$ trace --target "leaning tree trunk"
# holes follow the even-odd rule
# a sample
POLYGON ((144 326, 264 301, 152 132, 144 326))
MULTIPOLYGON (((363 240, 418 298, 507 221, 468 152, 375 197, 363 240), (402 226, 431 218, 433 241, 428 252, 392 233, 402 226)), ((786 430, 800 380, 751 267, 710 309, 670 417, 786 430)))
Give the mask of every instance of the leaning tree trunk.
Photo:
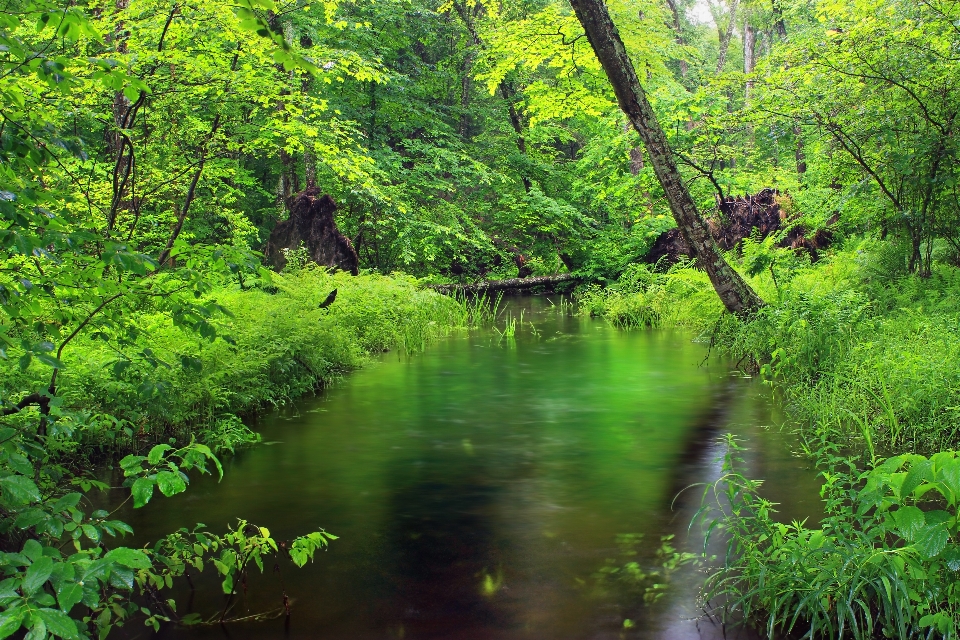
POLYGON ((614 90, 620 106, 642 138, 652 165, 663 188, 682 236, 694 253, 698 263, 707 273, 718 295, 728 311, 738 314, 750 314, 764 304, 746 282, 722 257, 681 176, 665 135, 639 81, 617 30, 602 0, 571 0, 571 4, 614 90))

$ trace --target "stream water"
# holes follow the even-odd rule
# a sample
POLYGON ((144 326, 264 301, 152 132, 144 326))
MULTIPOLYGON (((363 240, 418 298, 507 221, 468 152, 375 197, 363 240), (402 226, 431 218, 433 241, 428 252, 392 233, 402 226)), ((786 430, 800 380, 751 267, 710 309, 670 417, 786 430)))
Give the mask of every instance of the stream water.
MULTIPOLYGON (((706 348, 682 332, 618 330, 602 321, 562 315, 544 297, 508 298, 508 309, 525 322, 512 340, 487 331, 447 339, 412 358, 390 354, 314 397, 260 419, 256 427, 271 444, 247 450, 227 462, 223 482, 198 478, 184 494, 123 513, 142 543, 199 521, 220 532, 238 517, 269 527, 278 540, 322 528, 340 537, 308 567, 253 576, 232 614, 240 615, 278 609, 281 580, 294 605, 291 618, 193 629, 165 628, 163 637, 488 639, 719 638, 722 630, 697 618, 696 595, 703 573, 691 567, 676 572, 665 595, 652 606, 599 581, 602 568, 635 560, 643 567, 653 567, 661 536, 674 534, 677 548, 696 548, 701 542, 686 529, 700 502, 700 490, 681 491, 690 484, 713 481, 719 473, 720 435, 729 431, 741 437, 750 450, 745 459, 751 476, 766 479, 765 494, 778 503, 786 520, 816 515, 819 508, 817 479, 804 460, 791 454, 791 440, 776 427, 782 421, 766 387, 737 375, 716 358, 701 366, 706 348), (638 557, 621 556, 617 536, 636 533, 638 557)), ((194 610, 209 618, 224 605, 211 570, 196 579, 197 591, 178 593, 179 614, 194 610)))

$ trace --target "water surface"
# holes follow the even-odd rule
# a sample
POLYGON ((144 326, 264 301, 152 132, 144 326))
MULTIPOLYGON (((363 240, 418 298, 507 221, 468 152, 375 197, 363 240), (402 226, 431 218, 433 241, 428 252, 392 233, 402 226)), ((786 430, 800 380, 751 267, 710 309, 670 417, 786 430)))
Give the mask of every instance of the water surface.
MULTIPOLYGON (((257 427, 272 445, 253 448, 227 462, 224 481, 197 480, 186 493, 125 514, 142 542, 199 521, 220 532, 238 516, 269 527, 277 539, 287 539, 321 527, 341 537, 306 567, 253 577, 233 613, 238 615, 278 609, 281 585, 294 600, 292 618, 189 630, 168 628, 161 635, 234 637, 486 639, 677 638, 721 637, 720 630, 697 618, 695 594, 702 575, 692 569, 678 573, 668 594, 651 607, 615 589, 599 588, 597 574, 611 559, 620 564, 617 534, 640 534, 637 561, 650 568, 662 536, 674 533, 679 547, 697 547, 698 539, 687 537, 687 526, 701 499, 698 489, 677 494, 692 483, 712 481, 719 472, 717 436, 730 430, 746 440, 750 475, 767 479, 766 494, 780 503, 786 519, 817 513, 817 483, 804 461, 791 455, 790 442, 776 427, 782 419, 761 384, 732 374, 726 364, 713 360, 704 365, 705 348, 686 333, 662 331, 621 332, 602 321, 560 315, 545 298, 515 298, 508 303, 514 316, 524 309, 524 325, 513 340, 486 331, 444 340, 415 358, 390 354, 314 397, 261 419, 257 427)), ((208 617, 224 605, 210 569, 192 595, 184 590, 178 598, 180 615, 192 610, 208 617)))

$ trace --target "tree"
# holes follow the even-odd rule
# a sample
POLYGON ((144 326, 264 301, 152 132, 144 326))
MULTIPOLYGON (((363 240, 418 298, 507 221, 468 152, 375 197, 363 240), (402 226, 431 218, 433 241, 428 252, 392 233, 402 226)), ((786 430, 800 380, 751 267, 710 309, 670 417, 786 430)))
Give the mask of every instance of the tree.
POLYGON ((673 154, 666 137, 639 81, 631 61, 603 0, 570 0, 575 12, 613 88, 620 106, 641 137, 657 176, 664 190, 672 212, 683 237, 694 253, 699 265, 706 271, 718 295, 729 312, 739 314, 751 314, 764 303, 735 270, 724 260, 706 224, 702 218, 680 174, 673 154))

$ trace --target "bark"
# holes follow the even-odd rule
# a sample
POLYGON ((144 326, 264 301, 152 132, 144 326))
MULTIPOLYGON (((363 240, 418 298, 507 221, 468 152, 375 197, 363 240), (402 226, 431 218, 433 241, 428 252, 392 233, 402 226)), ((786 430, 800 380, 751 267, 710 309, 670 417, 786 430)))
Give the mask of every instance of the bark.
POLYGON ((781 39, 786 39, 787 33, 780 0, 772 0, 772 11, 774 19, 774 27, 777 34, 781 39))
MULTIPOLYGON (((673 27, 676 33, 676 40, 679 45, 684 45, 685 43, 682 33, 682 29, 679 12, 676 0, 666 0, 671 11, 673 19, 673 27)), ((680 58, 679 63, 682 78, 686 78, 688 74, 688 64, 686 60, 680 58)))
MULTIPOLYGON (((280 171, 277 187, 277 196, 280 206, 289 209, 292 196, 299 191, 298 177, 295 158, 281 146, 279 151, 280 171)), ((273 11, 267 11, 267 20, 269 28, 276 33, 282 33, 286 42, 290 44, 292 40, 292 24, 288 21, 281 24, 279 15, 273 11)), ((279 101, 276 108, 278 112, 286 114, 286 109, 284 101, 279 101)), ((286 73, 282 64, 275 64, 275 68, 281 73, 286 73)), ((289 95, 289 90, 283 90, 280 95, 289 95)))
MULTIPOLYGON (((756 61, 757 29, 747 21, 744 31, 744 73, 748 76, 754 72, 756 61)), ((745 102, 749 103, 754 85, 754 80, 748 77, 745 87, 745 102)))
POLYGON ((442 293, 478 293, 509 290, 520 290, 543 286, 547 288, 557 284, 579 280, 578 276, 570 273, 548 276, 543 276, 481 282, 473 284, 461 285, 456 284, 442 285, 431 285, 430 288, 442 293))
POLYGON ((731 4, 727 26, 725 31, 721 33, 719 48, 719 54, 716 72, 718 74, 722 72, 725 64, 730 42, 731 42, 735 23, 739 0, 732 0, 731 4))
POLYGON ((706 271, 719 297, 728 311, 739 314, 750 314, 764 303, 742 278, 722 257, 706 223, 701 216, 679 172, 672 150, 641 85, 617 30, 610 17, 603 0, 570 0, 575 12, 614 90, 620 106, 642 138, 651 163, 662 186, 681 234, 692 250, 700 267, 706 271))
POLYGON ((804 143, 802 135, 802 129, 799 124, 794 124, 793 131, 795 139, 795 155, 796 169, 798 176, 802 177, 806 173, 807 167, 805 156, 805 152, 804 143))

